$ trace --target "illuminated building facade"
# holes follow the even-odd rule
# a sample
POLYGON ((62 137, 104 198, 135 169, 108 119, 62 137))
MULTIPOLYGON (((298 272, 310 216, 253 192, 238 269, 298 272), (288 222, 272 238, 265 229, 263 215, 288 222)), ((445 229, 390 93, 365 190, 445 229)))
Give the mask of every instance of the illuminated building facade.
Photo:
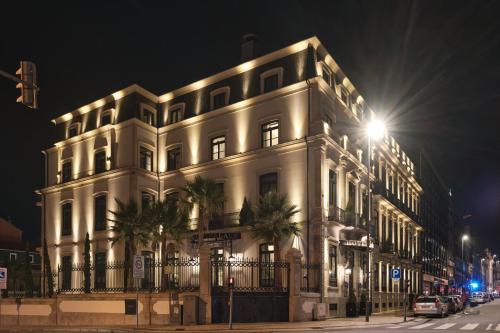
MULTIPOLYGON (((47 170, 47 186, 42 190, 43 224, 52 266, 81 263, 85 233, 90 233, 92 258, 96 261, 124 260, 124 246, 119 244, 112 247, 107 238, 111 236, 106 220, 116 208, 115 198, 125 201, 134 198, 141 207, 153 200, 176 199, 180 194, 178 188, 198 175, 211 178, 220 183, 225 194, 224 215, 209 226, 210 231, 240 233, 241 239, 215 245, 210 250, 212 255, 227 258, 232 255, 237 259, 274 257, 272 245, 253 240, 250 226, 240 224, 238 215, 245 198, 254 205, 259 196, 270 189, 285 194, 301 211, 294 218, 301 226, 301 236, 286 240, 281 244, 283 259, 291 248, 299 250, 306 274, 300 277, 300 287, 316 303, 326 303, 329 316, 343 316, 349 290, 353 290, 358 302, 369 283, 366 272, 366 221, 368 209, 365 120, 375 117, 363 98, 317 38, 313 37, 274 52, 252 59, 225 71, 160 96, 153 95, 136 84, 54 119, 60 140, 46 152, 47 170), (319 269, 318 282, 314 284, 308 267, 319 269)), ((385 133, 384 138, 374 145, 372 156, 373 218, 373 311, 393 310, 402 306, 403 284, 390 280, 390 268, 403 268, 403 277, 411 281, 411 293, 419 292, 421 227, 417 223, 421 187, 415 180, 413 163, 392 137, 385 133)), ((188 240, 181 245, 171 244, 166 247, 181 257, 197 256, 197 249, 188 240)), ((158 249, 154 254, 155 258, 166 257, 158 249)), ((141 249, 145 255, 153 255, 150 249, 141 249)))

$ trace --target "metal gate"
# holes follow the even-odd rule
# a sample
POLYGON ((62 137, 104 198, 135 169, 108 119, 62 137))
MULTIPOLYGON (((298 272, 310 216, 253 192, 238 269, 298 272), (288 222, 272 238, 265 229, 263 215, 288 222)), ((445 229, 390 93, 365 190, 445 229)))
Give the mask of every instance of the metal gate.
POLYGON ((233 310, 233 322, 261 322, 288 321, 289 306, 288 302, 289 296, 288 290, 289 282, 289 264, 285 262, 266 262, 250 260, 238 260, 234 261, 222 260, 212 260, 211 265, 211 274, 212 322, 217 323, 229 322, 229 292, 227 284, 229 277, 234 277, 233 310))

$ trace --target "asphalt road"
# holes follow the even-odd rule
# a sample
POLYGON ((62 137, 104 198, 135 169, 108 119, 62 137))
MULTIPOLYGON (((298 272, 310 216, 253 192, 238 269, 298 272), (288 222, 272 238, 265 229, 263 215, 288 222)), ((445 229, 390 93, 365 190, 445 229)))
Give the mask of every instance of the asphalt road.
POLYGON ((468 331, 496 331, 500 332, 500 300, 498 299, 492 302, 470 308, 470 313, 461 313, 450 315, 444 318, 431 318, 419 317, 417 320, 396 325, 383 325, 375 327, 368 327, 348 329, 336 329, 335 332, 344 331, 352 333, 358 331, 381 332, 397 332, 434 333, 441 332, 446 333, 455 332, 464 333, 468 331))

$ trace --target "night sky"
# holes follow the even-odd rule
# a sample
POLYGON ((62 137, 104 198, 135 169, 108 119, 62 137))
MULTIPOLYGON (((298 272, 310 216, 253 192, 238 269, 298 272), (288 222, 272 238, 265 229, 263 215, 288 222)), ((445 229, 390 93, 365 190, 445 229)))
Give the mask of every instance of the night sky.
POLYGON ((476 248, 489 247, 500 252, 500 1, 350 1, 177 1, 183 5, 175 5, 173 1, 154 2, 146 1, 68 1, 56 6, 43 1, 7 1, 0 4, 0 68, 13 74, 22 58, 37 63, 40 88, 39 110, 31 110, 15 102, 18 92, 13 82, 0 78, 0 216, 11 219, 24 230, 27 241, 39 242, 40 210, 35 205, 35 189, 43 187, 44 175, 42 149, 49 148, 54 142, 54 129, 51 119, 134 83, 138 84, 158 95, 239 64, 241 36, 250 32, 258 34, 263 52, 270 52, 316 34, 373 109, 390 118, 390 130, 405 142, 416 142, 426 147, 442 177, 452 190, 458 215, 473 214, 468 221, 476 238, 476 248))

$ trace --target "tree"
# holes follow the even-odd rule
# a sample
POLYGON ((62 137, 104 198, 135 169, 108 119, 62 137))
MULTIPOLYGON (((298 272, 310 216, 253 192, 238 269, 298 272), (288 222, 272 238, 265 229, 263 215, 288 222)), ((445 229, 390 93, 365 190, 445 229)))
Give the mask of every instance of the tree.
POLYGON ((29 252, 30 250, 29 242, 26 247, 25 259, 24 266, 24 284, 25 292, 27 297, 33 297, 33 278, 32 269, 29 252))
POLYGON ((12 286, 12 292, 13 290, 15 296, 17 296, 18 288, 18 283, 23 276, 24 274, 23 264, 20 260, 14 259, 16 260, 9 260, 8 264, 7 265, 8 273, 7 278, 9 279, 7 280, 12 282, 13 283, 8 283, 8 288, 11 284, 12 286))
POLYGON ((191 211, 196 203, 199 209, 198 230, 198 244, 200 248, 203 244, 203 239, 204 231, 208 229, 208 224, 211 219, 222 213, 225 199, 222 188, 210 178, 203 178, 200 176, 196 176, 193 182, 187 182, 186 186, 183 189, 186 195, 186 200, 185 202, 191 211))
POLYGON ((272 242, 274 246, 274 255, 275 261, 281 260, 280 241, 293 235, 299 235, 300 229, 298 223, 290 220, 300 211, 296 206, 289 203, 286 195, 280 195, 273 190, 260 197, 257 205, 255 208, 255 219, 252 231, 254 239, 260 239, 268 242, 272 242))
POLYGON ((148 226, 152 234, 153 245, 162 242, 162 253, 165 253, 166 243, 168 239, 172 239, 176 242, 180 244, 182 236, 188 231, 188 213, 172 201, 164 201, 152 203, 144 213, 145 222, 148 226))
POLYGON ((110 231, 113 232, 113 237, 110 238, 113 247, 117 242, 124 241, 126 248, 126 266, 128 269, 128 275, 125 277, 127 289, 133 289, 133 268, 131 264, 133 255, 135 255, 139 246, 147 246, 151 238, 150 229, 143 224, 143 215, 139 212, 136 200, 130 199, 127 204, 115 198, 118 208, 116 211, 109 211, 113 215, 113 219, 108 219, 111 223, 110 231))
POLYGON ((91 278, 90 267, 90 243, 89 234, 87 231, 84 246, 84 268, 83 266, 84 274, 84 292, 86 293, 90 293, 91 278))
POLYGON ((54 285, 53 278, 50 261, 50 258, 48 254, 48 251, 46 239, 44 239, 43 255, 44 257, 44 273, 46 277, 47 281, 47 289, 48 287, 47 294, 50 299, 53 295, 54 291, 54 285))
POLYGON ((239 215, 239 219, 240 225, 249 225, 253 223, 254 219, 254 214, 250 205, 245 196, 243 202, 239 215))

